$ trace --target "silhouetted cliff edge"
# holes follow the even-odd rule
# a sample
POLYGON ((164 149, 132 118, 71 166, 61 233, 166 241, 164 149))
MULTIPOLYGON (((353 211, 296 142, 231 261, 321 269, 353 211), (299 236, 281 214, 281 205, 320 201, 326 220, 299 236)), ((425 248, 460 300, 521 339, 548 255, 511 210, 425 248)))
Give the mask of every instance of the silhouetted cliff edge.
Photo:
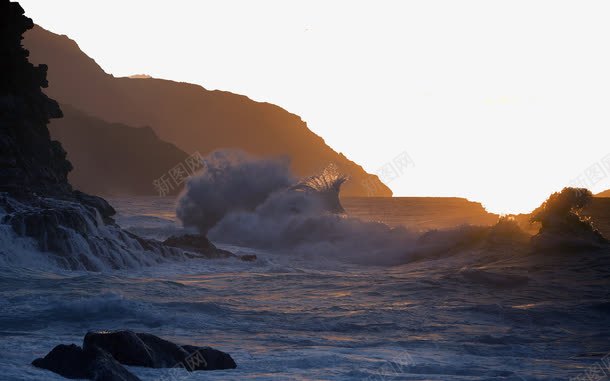
MULTIPOLYGON (((67 37, 54 34, 39 27, 35 27, 25 35, 24 44, 31 52, 32 63, 48 63, 49 88, 44 91, 62 103, 69 104, 90 115, 111 122, 123 123, 132 126, 151 126, 161 139, 174 144, 189 155, 197 151, 204 155, 218 148, 238 148, 257 155, 289 155, 292 159, 292 167, 296 174, 303 176, 316 174, 330 163, 336 164, 340 171, 350 177, 343 190, 343 196, 391 196, 391 190, 375 176, 368 174, 358 165, 325 144, 324 140, 312 132, 300 118, 273 104, 256 102, 244 96, 221 91, 209 91, 198 85, 157 79, 117 78, 105 73, 94 61, 83 53, 75 42, 67 37)), ((74 165, 78 167, 80 163, 75 160, 74 165)))
POLYGON ((46 126, 50 118, 62 117, 58 104, 43 93, 40 88, 47 86, 46 74, 48 66, 44 65, 35 66, 28 62, 28 52, 21 48, 21 34, 33 26, 31 19, 21 16, 23 11, 18 4, 1 1, 0 8, 0 87, 0 190, 15 193, 35 192, 66 195, 72 191, 67 181, 67 175, 72 166, 66 159, 66 153, 58 142, 51 140, 46 126))

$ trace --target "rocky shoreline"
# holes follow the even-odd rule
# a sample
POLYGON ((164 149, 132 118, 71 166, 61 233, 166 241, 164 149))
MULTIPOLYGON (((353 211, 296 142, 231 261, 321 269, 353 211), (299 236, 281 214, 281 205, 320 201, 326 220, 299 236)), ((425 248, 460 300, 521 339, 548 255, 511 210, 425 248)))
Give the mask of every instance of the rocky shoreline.
POLYGON ((67 179, 73 165, 66 159, 66 153, 59 142, 51 140, 47 125, 52 118, 62 118, 62 113, 57 102, 47 97, 40 89, 49 86, 46 79, 47 65, 34 66, 28 60, 29 52, 22 47, 21 42, 23 33, 34 26, 32 20, 24 16, 24 11, 18 3, 2 0, 0 4, 0 18, 1 24, 0 47, 3 57, 0 73, 0 224, 10 227, 16 236, 32 239, 39 251, 47 253, 54 262, 66 269, 97 271, 161 263, 166 260, 186 259, 196 257, 205 258, 226 256, 226 252, 219 250, 213 245, 209 246, 204 253, 189 253, 153 240, 145 239, 123 230, 112 220, 115 210, 106 200, 73 189, 67 179))
MULTIPOLYGON (((40 90, 48 85, 46 78, 47 65, 34 66, 28 60, 29 52, 21 46, 22 34, 34 25, 19 4, 5 0, 0 0, 0 147, 0 234, 7 247, 2 247, 2 253, 16 259, 22 254, 14 241, 25 237, 39 252, 64 269, 96 271, 157 264, 169 260, 196 258, 214 258, 233 255, 215 247, 204 237, 199 238, 209 243, 203 251, 193 253, 152 240, 141 238, 120 228, 113 220, 115 210, 105 199, 74 190, 66 179, 72 166, 66 158, 66 153, 59 142, 51 140, 47 126, 51 118, 58 118, 63 115, 57 103, 40 90)), ((91 332, 86 335, 82 348, 76 345, 59 345, 43 358, 34 360, 34 366, 52 371, 68 378, 86 378, 99 381, 138 380, 123 364, 156 368, 182 366, 191 371, 235 368, 236 364, 229 354, 210 348, 174 344, 152 335, 127 331, 112 332, 91 332)))

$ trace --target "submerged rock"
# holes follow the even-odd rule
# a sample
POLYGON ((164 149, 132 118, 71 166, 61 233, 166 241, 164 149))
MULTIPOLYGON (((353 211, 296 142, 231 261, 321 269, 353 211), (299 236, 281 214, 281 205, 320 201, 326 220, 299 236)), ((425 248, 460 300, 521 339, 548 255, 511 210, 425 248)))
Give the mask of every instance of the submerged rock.
POLYGON ((179 345, 150 334, 127 331, 115 331, 111 332, 104 331, 100 332, 88 332, 84 339, 84 348, 98 347, 108 352, 119 362, 126 365, 140 366, 152 368, 162 368, 183 367, 189 371, 202 370, 233 369, 237 366, 235 362, 229 354, 209 347, 199 347, 187 345, 179 345))
POLYGON ((236 257, 244 261, 254 261, 257 259, 256 255, 246 255, 238 256, 228 251, 217 248, 206 236, 195 234, 185 234, 187 235, 176 236, 172 236, 163 241, 164 245, 181 249, 186 250, 185 255, 193 257, 192 253, 196 253, 200 254, 205 258, 211 259, 218 258, 225 258, 236 257))
POLYGON ((70 379, 90 379, 96 381, 139 381, 140 379, 129 371, 118 362, 108 353, 98 348, 93 346, 83 349, 75 344, 67 345, 61 345, 57 346, 43 358, 38 358, 31 363, 36 367, 48 370, 70 379))
POLYGON ((243 255, 239 256, 240 260, 247 262, 257 261, 257 256, 253 254, 246 254, 248 255, 243 255))

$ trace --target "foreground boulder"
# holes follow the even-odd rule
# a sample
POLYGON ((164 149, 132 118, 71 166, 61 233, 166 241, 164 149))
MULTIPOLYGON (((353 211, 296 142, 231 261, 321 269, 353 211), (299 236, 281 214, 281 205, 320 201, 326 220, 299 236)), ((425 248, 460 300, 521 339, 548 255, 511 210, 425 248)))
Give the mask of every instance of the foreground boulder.
POLYGON ((58 345, 43 358, 38 358, 31 363, 36 367, 49 370, 67 378, 74 379, 90 379, 96 381, 139 381, 140 379, 131 373, 111 356, 110 354, 96 347, 91 347, 84 349, 74 344, 70 345, 58 345))
POLYGON ((237 365, 229 354, 209 347, 199 347, 187 345, 182 346, 165 340, 153 335, 144 333, 137 333, 130 331, 104 331, 100 332, 88 332, 84 339, 84 349, 97 347, 107 352, 121 364, 154 368, 165 368, 182 367, 189 371, 204 370, 235 369, 237 365))

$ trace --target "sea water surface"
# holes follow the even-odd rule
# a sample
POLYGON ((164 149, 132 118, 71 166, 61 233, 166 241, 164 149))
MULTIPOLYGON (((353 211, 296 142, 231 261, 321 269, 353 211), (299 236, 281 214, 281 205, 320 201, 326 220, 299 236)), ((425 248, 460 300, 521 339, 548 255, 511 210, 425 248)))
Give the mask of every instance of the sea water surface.
MULTIPOLYGON (((604 357, 610 349, 609 261, 597 258, 578 261, 565 257, 571 269, 565 273, 538 266, 523 266, 527 259, 503 253, 489 253, 494 259, 481 266, 481 252, 470 252, 392 267, 364 266, 292 256, 224 245, 228 249, 241 254, 257 254, 258 261, 250 263, 233 259, 188 261, 145 268, 97 273, 1 266, 0 271, 0 380, 63 380, 58 375, 32 367, 29 363, 61 343, 80 343, 88 330, 128 329, 146 332, 183 344, 208 345, 231 354, 239 366, 235 370, 189 373, 184 370, 165 370, 130 367, 142 380, 172 379, 191 380, 565 380, 609 366, 604 357)), ((160 239, 183 231, 175 218, 172 198, 126 198, 110 200, 118 210, 117 223, 140 235, 160 239)))

